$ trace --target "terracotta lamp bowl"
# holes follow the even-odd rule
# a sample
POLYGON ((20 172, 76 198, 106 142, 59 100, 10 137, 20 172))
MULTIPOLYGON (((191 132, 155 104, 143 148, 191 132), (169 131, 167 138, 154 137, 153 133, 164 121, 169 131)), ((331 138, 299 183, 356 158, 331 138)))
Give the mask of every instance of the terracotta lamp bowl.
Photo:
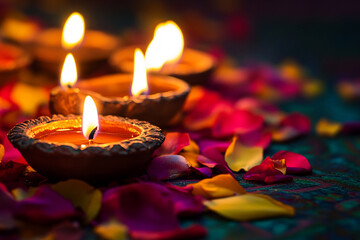
POLYGON ((107 143, 96 143, 97 139, 96 137, 93 144, 85 146, 79 143, 70 143, 77 137, 68 137, 64 134, 64 130, 81 131, 81 117, 73 115, 66 116, 58 115, 54 115, 51 117, 41 117, 37 119, 24 122, 17 125, 8 133, 8 138, 13 145, 20 151, 23 156, 32 167, 41 174, 51 179, 66 179, 73 178, 80 179, 91 182, 95 182, 128 178, 138 176, 145 172, 147 165, 152 158, 152 154, 162 143, 164 139, 161 129, 146 122, 113 116, 100 116, 100 129, 98 138, 102 132, 114 135, 119 141, 112 142, 110 138, 107 143), (58 134, 57 138, 53 139, 51 134, 58 134))
POLYGON ((181 114, 183 105, 190 90, 189 85, 185 82, 175 78, 167 76, 155 75, 148 76, 149 94, 134 97, 130 95, 133 74, 114 74, 77 82, 76 88, 66 89, 59 87, 54 88, 50 94, 50 101, 49 105, 51 113, 67 115, 70 114, 78 114, 82 113, 82 107, 86 96, 90 95, 96 103, 99 113, 103 115, 114 115, 144 120, 159 126, 167 126, 175 124, 181 114))
MULTIPOLYGON (((89 73, 101 63, 107 63, 107 59, 118 46, 119 44, 119 39, 113 36, 100 31, 91 30, 87 30, 83 41, 81 45, 71 52, 73 53, 77 63, 79 72, 82 73, 89 73)), ((68 52, 61 47, 62 29, 52 28, 41 32, 37 38, 34 41, 30 49, 31 49, 38 67, 39 67, 59 76, 65 57, 68 52)))
POLYGON ((13 44, 5 43, 0 42, 0 86, 6 82, 8 80, 14 77, 18 74, 20 70, 26 67, 30 64, 31 60, 30 56, 27 52, 13 44))
MULTIPOLYGON (((204 52, 199 51, 194 49, 185 48, 183 54, 182 58, 179 63, 175 66, 167 67, 169 66, 164 66, 158 74, 174 76, 187 82, 192 85, 202 85, 206 83, 210 78, 217 64, 215 59, 210 55, 204 52)), ((122 72, 129 73, 133 72, 134 60, 134 51, 137 46, 130 46, 118 50, 111 56, 109 60, 112 67, 116 70, 122 72)), ((140 47, 145 53, 147 47, 140 47)))

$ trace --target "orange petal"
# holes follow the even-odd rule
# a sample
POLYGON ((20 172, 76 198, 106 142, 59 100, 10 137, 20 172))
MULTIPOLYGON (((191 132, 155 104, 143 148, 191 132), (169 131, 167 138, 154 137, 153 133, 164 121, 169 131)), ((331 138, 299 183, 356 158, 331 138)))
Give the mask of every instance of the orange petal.
POLYGON ((255 220, 260 219, 276 217, 285 216, 293 216, 295 212, 294 208, 288 205, 282 203, 266 195, 260 194, 255 194, 249 193, 225 198, 217 199, 204 202, 204 205, 209 209, 224 217, 234 220, 243 221, 255 220))
POLYGON ((221 174, 209 179, 205 179, 193 184, 187 185, 193 187, 192 193, 195 195, 200 195, 208 199, 219 198, 231 196, 238 194, 245 194, 246 192, 244 188, 229 174, 221 174))
POLYGON ((261 163, 263 159, 263 148, 259 147, 251 147, 243 145, 238 139, 237 137, 234 137, 232 142, 226 151, 225 156, 225 160, 227 163, 230 169, 237 172, 243 169, 247 171, 251 168, 261 163))
POLYGON ((184 147, 183 150, 183 151, 187 152, 191 152, 199 154, 200 153, 200 149, 196 142, 190 139, 190 143, 189 145, 184 147))
POLYGON ((120 240, 124 240, 128 239, 128 230, 126 226, 122 224, 115 220, 112 220, 108 222, 97 226, 94 228, 94 232, 103 239, 109 239, 107 240, 113 239, 120 240))
POLYGON ((0 162, 1 162, 3 158, 5 153, 5 149, 3 145, 1 143, 0 145, 0 162))
POLYGON ((198 153, 190 152, 181 152, 179 155, 183 156, 186 160, 192 167, 197 168, 201 167, 201 166, 197 160, 197 158, 199 155, 198 153))
POLYGON ((331 122, 326 119, 320 119, 316 126, 316 131, 318 135, 325 136, 333 137, 337 135, 341 130, 342 128, 342 124, 340 123, 335 122, 331 122))

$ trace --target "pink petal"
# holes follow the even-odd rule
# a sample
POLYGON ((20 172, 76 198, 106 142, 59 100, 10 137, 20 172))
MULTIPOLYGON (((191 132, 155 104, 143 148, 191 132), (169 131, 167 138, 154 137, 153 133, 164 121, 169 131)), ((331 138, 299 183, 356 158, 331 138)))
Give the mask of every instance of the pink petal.
POLYGON ((214 168, 218 169, 221 173, 229 173, 234 177, 235 177, 233 173, 229 168, 226 163, 224 158, 222 154, 215 149, 210 150, 212 151, 208 151, 208 155, 209 154, 211 158, 208 157, 203 155, 199 155, 197 159, 197 161, 203 165, 208 167, 212 169, 214 168))
POLYGON ((203 167, 195 168, 193 167, 191 168, 194 173, 200 176, 208 178, 212 176, 212 170, 208 167, 203 167))
POLYGON ((170 132, 166 134, 166 136, 165 140, 163 143, 160 148, 159 148, 154 152, 154 156, 169 155, 175 154, 179 153, 182 149, 190 144, 190 138, 188 133, 170 132))
POLYGON ((277 160, 281 159, 285 159, 286 165, 286 169, 287 173, 292 174, 305 174, 310 173, 312 172, 312 168, 310 164, 306 158, 300 154, 288 151, 279 151, 272 156, 272 159, 277 160))
POLYGON ((260 128, 263 124, 264 120, 262 116, 258 115, 246 110, 236 110, 232 112, 224 112, 219 114, 213 126, 212 131, 212 135, 215 137, 227 137, 231 136, 235 134, 244 134, 255 130, 260 128))
POLYGON ((159 180, 164 180, 173 179, 184 176, 189 175, 191 170, 186 160, 183 156, 179 155, 163 155, 152 159, 147 169, 147 173, 150 178, 150 179, 159 180))
POLYGON ((200 150, 201 153, 205 153, 210 149, 216 149, 221 152, 224 153, 229 146, 230 145, 230 141, 225 141, 210 139, 202 139, 198 141, 198 143, 200 150))
POLYGON ((273 136, 274 140, 279 141, 284 141, 293 139, 297 137, 305 135, 309 133, 311 129, 311 123, 308 117, 302 114, 298 113, 292 113, 285 117, 282 121, 279 128, 273 133, 273 136))
POLYGON ((61 220, 73 218, 78 215, 75 210, 74 207, 70 201, 65 199, 59 194, 52 190, 49 186, 44 185, 39 187, 34 194, 34 195, 16 204, 15 217, 22 220, 29 221, 34 223, 43 224, 47 224, 56 222, 61 220))
POLYGON ((0 130, 0 144, 3 144, 5 149, 5 154, 2 160, 2 163, 6 163, 11 160, 11 161, 23 164, 28 165, 26 161, 22 156, 20 152, 15 148, 13 146, 9 141, 7 137, 7 135, 5 131, 0 130))
POLYGON ((270 144, 272 138, 272 134, 263 130, 257 130, 247 133, 238 135, 238 140, 242 143, 247 146, 256 147, 261 147, 264 149, 266 149, 270 144))

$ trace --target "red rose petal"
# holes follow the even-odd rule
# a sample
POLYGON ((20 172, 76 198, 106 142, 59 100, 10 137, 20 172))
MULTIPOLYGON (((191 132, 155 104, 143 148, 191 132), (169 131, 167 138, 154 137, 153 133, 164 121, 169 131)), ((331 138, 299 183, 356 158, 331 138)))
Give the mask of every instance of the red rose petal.
POLYGON ((305 174, 310 173, 312 172, 312 168, 310 164, 306 158, 300 154, 288 151, 279 151, 272 156, 272 159, 277 160, 281 159, 285 159, 286 165, 287 173, 292 174, 305 174))
POLYGON ((238 140, 243 144, 247 146, 256 147, 261 147, 264 149, 266 149, 270 144, 272 138, 272 134, 269 132, 268 132, 261 130, 257 130, 247 133, 238 135, 238 140))
POLYGON ((154 156, 168 155, 175 154, 179 153, 182 149, 190 144, 190 138, 188 133, 170 132, 166 134, 166 136, 165 140, 163 143, 160 148, 159 148, 154 152, 154 156))

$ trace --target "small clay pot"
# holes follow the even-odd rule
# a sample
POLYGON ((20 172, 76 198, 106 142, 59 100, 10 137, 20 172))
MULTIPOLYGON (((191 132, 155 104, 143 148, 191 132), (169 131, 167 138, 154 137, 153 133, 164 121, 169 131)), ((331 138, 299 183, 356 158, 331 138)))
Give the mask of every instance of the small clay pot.
POLYGON ((51 91, 49 105, 51 113, 56 114, 82 114, 82 107, 87 94, 93 98, 97 106, 99 113, 103 115, 114 115, 138 119, 147 121, 158 126, 169 126, 177 123, 181 114, 183 105, 190 90, 189 85, 185 82, 169 76, 151 75, 148 78, 149 91, 148 95, 132 96, 130 92, 133 74, 114 74, 77 82, 76 88, 66 88, 56 87, 51 91))
POLYGON ((32 59, 31 58, 29 54, 21 48, 13 44, 5 43, 0 42, 0 86, 2 85, 12 78, 16 77, 20 70, 26 67, 30 64, 32 59))
MULTIPOLYGON (((90 30, 86 30, 82 44, 71 51, 73 54, 77 64, 78 72, 85 74, 93 71, 99 67, 99 64, 106 64, 109 57, 119 45, 119 39, 112 35, 100 31, 90 30)), ((49 72, 56 76, 60 76, 61 69, 66 56, 69 51, 61 47, 62 29, 52 28, 42 31, 30 46, 29 48, 32 52, 36 61, 36 66, 49 72)))
POLYGON ((61 129, 81 129, 81 117, 73 115, 66 116, 58 115, 54 115, 51 117, 42 117, 19 124, 9 131, 8 138, 13 145, 19 150, 30 166, 43 175, 50 179, 56 180, 74 178, 96 183, 97 182, 129 178, 138 176, 146 171, 147 166, 152 157, 153 152, 161 145, 165 138, 160 128, 152 125, 147 122, 113 116, 100 116, 100 128, 107 131, 112 131, 111 129, 122 132, 131 132, 135 137, 118 142, 106 144, 96 144, 85 147, 68 143, 59 143, 46 141, 40 139, 42 134, 61 129))
MULTIPOLYGON (((164 67, 158 72, 155 74, 169 75, 183 80, 187 82, 192 85, 203 85, 210 79, 213 72, 217 64, 215 58, 209 54, 194 49, 186 48, 185 47, 182 58, 179 63, 173 66, 169 67, 164 67)), ((110 65, 117 71, 128 73, 133 72, 134 58, 134 53, 136 46, 129 46, 118 50, 112 54, 109 60, 110 65)), ((139 48, 146 52, 146 47, 143 46, 139 48)))

